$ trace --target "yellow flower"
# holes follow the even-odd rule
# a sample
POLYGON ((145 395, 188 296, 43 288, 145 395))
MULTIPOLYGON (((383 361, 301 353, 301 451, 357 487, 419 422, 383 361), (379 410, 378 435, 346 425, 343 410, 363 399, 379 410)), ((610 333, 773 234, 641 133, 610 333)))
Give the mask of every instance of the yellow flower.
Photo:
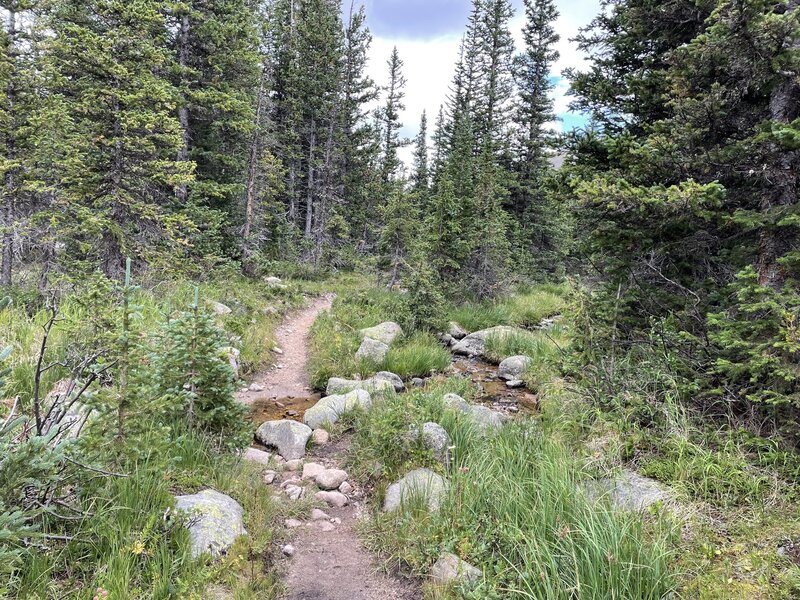
POLYGON ((141 555, 145 550, 145 545, 141 540, 137 540, 133 545, 131 549, 132 553, 136 555, 141 555))

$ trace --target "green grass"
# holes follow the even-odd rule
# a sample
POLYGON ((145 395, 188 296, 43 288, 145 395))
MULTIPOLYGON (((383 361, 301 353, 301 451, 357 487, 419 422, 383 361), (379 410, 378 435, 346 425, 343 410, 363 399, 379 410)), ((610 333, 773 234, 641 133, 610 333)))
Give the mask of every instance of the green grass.
MULTIPOLYGON (((437 420, 447 429, 456 447, 448 497, 439 512, 431 514, 411 506, 397 514, 377 516, 366 528, 368 543, 394 563, 407 565, 412 571, 424 575, 442 551, 450 551, 482 569, 485 578, 474 591, 462 590, 456 598, 636 598, 659 599, 674 589, 676 578, 670 564, 674 550, 672 530, 656 519, 615 512, 606 504, 593 505, 579 490, 579 482, 587 476, 580 461, 558 440, 543 436, 536 426, 526 421, 505 426, 497 436, 481 437, 464 417, 442 409, 440 397, 446 388, 388 398, 363 416, 353 444, 353 464, 376 464, 370 475, 379 492, 386 484, 411 468, 426 466, 442 470, 425 450, 403 439, 403 433, 411 422, 437 420)), ((444 385, 464 385, 456 379, 444 385)))
POLYGON ((400 344, 392 346, 381 366, 381 370, 390 371, 405 379, 416 377, 427 377, 433 373, 442 371, 451 363, 451 354, 433 335, 419 332, 415 334, 400 344))

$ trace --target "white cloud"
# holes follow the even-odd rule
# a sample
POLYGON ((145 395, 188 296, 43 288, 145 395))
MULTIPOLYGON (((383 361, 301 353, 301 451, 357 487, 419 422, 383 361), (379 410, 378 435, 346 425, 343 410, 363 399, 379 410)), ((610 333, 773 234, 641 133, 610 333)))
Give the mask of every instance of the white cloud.
MULTIPOLYGON (((404 127, 401 134, 410 138, 416 135, 422 110, 428 111, 429 131, 431 133, 439 107, 445 102, 452 79, 461 35, 457 34, 431 39, 409 39, 375 36, 371 48, 368 70, 372 78, 380 85, 386 85, 388 76, 387 62, 393 46, 397 46, 399 54, 404 63, 403 72, 407 80, 405 102, 406 108, 401 117, 404 127)), ((570 39, 577 35, 579 29, 589 23, 599 10, 599 0, 558 0, 557 5, 561 14, 554 25, 561 38, 557 46, 560 56, 553 68, 553 76, 559 76, 564 68, 582 68, 586 63, 586 59, 570 39)), ((569 84, 560 78, 553 93, 556 114, 568 113, 569 98, 565 95, 569 84)), ((522 47, 521 32, 525 18, 521 12, 512 19, 510 26, 518 49, 522 47)), ((410 165, 411 148, 401 150, 401 157, 410 165)))

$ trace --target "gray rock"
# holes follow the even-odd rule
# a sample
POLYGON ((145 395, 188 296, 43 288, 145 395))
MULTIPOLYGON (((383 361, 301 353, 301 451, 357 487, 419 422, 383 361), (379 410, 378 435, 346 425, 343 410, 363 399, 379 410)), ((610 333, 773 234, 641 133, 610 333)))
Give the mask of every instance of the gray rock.
POLYGON ((268 470, 270 471, 265 471, 263 475, 263 480, 266 485, 271 485, 275 480, 277 476, 277 472, 276 471, 268 470))
POLYGON ((389 351, 389 347, 386 343, 367 337, 365 337, 362 341, 360 346, 355 356, 358 360, 372 361, 372 363, 379 364, 384 360, 389 351))
POLYGON ((266 279, 264 280, 268 287, 276 289, 285 289, 287 286, 283 284, 280 278, 273 276, 264 278, 266 279))
POLYGON ((452 393, 448 393, 443 398, 443 403, 446 408, 464 413, 468 413, 470 411, 470 407, 469 403, 459 395, 452 393))
POLYGON ((326 469, 316 475, 315 482, 320 489, 329 491, 338 489, 341 484, 347 480, 348 474, 344 471, 340 469, 326 469))
POLYGON ((189 531, 192 557, 196 557, 207 552, 215 557, 225 553, 239 536, 248 534, 243 525, 243 508, 233 498, 211 489, 207 489, 195 494, 176 497, 176 509, 186 512, 188 516, 187 526, 189 531))
POLYGON ((371 338, 390 346, 396 338, 402 334, 402 328, 396 323, 389 321, 378 324, 373 327, 363 329, 359 332, 363 338, 371 338))
POLYGON ((397 375, 393 373, 386 371, 380 371, 374 375, 371 379, 375 382, 387 381, 392 384, 394 390, 399 393, 405 390, 405 385, 402 379, 397 375))
POLYGON ((468 335, 468 332, 459 325, 458 323, 451 321, 448 327, 448 334, 453 338, 457 340, 461 340, 468 335))
POLYGON ((285 528, 290 529, 298 528, 303 526, 305 524, 301 521, 296 519, 289 518, 284 521, 285 528))
POLYGON ((352 485, 349 482, 345 481, 339 486, 338 491, 343 494, 347 495, 352 493, 354 489, 352 485))
POLYGON ((284 488, 284 492, 289 499, 295 501, 301 499, 304 495, 305 489, 297 485, 288 485, 284 488))
POLYGON ((384 500, 383 510, 387 512, 397 510, 404 503, 417 499, 425 503, 429 511, 437 511, 449 486, 447 481, 439 475, 429 469, 423 468, 411 471, 399 480, 388 487, 384 500))
POLYGON ((474 405, 470 407, 469 414, 472 420, 481 431, 486 432, 489 430, 495 430, 501 427, 504 422, 503 416, 499 413, 492 410, 487 407, 480 405, 474 405))
POLYGON ((324 466, 318 463, 310 462, 303 465, 302 475, 302 479, 314 479, 318 475, 326 470, 324 466))
POLYGON ((285 556, 290 557, 294 555, 295 551, 294 546, 290 544, 285 544, 281 549, 282 552, 285 556))
POLYGON ((221 316, 229 314, 233 311, 231 308, 219 302, 210 302, 209 306, 213 314, 217 316, 221 316))
POLYGON ((321 510, 315 508, 312 509, 310 517, 312 521, 321 520, 328 520, 331 518, 328 514, 321 510))
POLYGON ((320 400, 312 407, 306 410, 304 417, 304 423, 310 428, 315 429, 323 426, 327 424, 335 424, 341 416, 347 412, 359 407, 364 408, 368 408, 372 403, 370 395, 367 391, 358 389, 346 394, 328 396, 320 400))
POLYGON ((311 524, 316 529, 322 532, 329 532, 335 530, 335 525, 329 521, 325 521, 319 520, 321 521, 316 521, 311 524))
POLYGON ((260 442, 266 446, 277 448, 278 453, 286 460, 298 459, 304 457, 306 444, 313 431, 308 426, 292 420, 282 419, 284 420, 267 421, 258 428, 255 435, 260 442))
POLYGON ((524 333, 524 331, 518 328, 506 326, 496 326, 491 328, 475 332, 468 335, 453 345, 452 350, 455 354, 470 356, 483 356, 485 351, 486 341, 488 337, 495 336, 507 335, 515 333, 524 333))
POLYGON ((630 470, 623 470, 619 477, 612 479, 605 479, 586 483, 585 488, 590 498, 594 500, 598 500, 605 497, 609 498, 613 507, 618 510, 635 512, 644 510, 658 502, 668 502, 674 499, 674 495, 670 489, 655 480, 642 476, 630 470))
POLYGON ((438 336, 439 341, 443 344, 447 346, 452 346, 454 343, 455 338, 449 334, 447 333, 443 333, 438 336))
POLYGON ((415 439, 421 437, 425 446, 433 451, 434 455, 439 462, 445 466, 449 465, 449 448, 451 445, 451 440, 446 430, 438 424, 433 422, 427 422, 423 424, 421 433, 416 426, 412 426, 409 431, 409 435, 415 439))
POLYGON ((288 471, 299 471, 302 466, 302 461, 299 459, 291 459, 287 460, 283 468, 288 471))
POLYGON ((263 465, 268 465, 271 458, 271 454, 262 450, 257 449, 255 448, 249 447, 243 452, 242 458, 247 461, 252 462, 263 465))
POLYGON ((458 556, 448 553, 443 553, 433 566, 430 574, 434 583, 438 585, 447 585, 451 583, 470 584, 474 585, 481 579, 483 575, 481 570, 460 559, 458 556))
POLYGON ((518 380, 522 379, 526 371, 534 363, 530 357, 522 355, 517 355, 506 358, 499 365, 497 372, 498 377, 507 380, 518 380))
POLYGON ((414 387, 419 388, 424 387, 425 383, 424 379, 416 377, 412 378, 411 382, 414 387))
POLYGON ((395 385, 393 381, 387 378, 377 378, 377 376, 362 380, 353 380, 335 377, 329 379, 326 389, 326 395, 341 394, 347 393, 351 391, 361 389, 373 394, 381 394, 395 389, 395 385))
POLYGON ((315 494, 316 499, 326 503, 330 506, 340 508, 346 506, 349 502, 347 497, 339 491, 320 491, 315 494))
POLYGON ((312 440, 314 444, 319 446, 323 446, 329 443, 330 439, 330 434, 326 430, 321 428, 318 428, 313 431, 312 440))
POLYGON ((521 388, 525 386, 525 382, 522 380, 510 380, 506 382, 506 387, 510 389, 514 389, 521 388))

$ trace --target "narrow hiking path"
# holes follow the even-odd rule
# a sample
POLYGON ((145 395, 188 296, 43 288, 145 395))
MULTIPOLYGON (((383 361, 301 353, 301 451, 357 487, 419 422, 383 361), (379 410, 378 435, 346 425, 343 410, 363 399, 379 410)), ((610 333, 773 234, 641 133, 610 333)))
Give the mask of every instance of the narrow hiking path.
MULTIPOLYGON (((291 556, 286 559, 285 600, 418 600, 421 596, 416 582, 397 579, 383 574, 373 555, 364 547, 357 533, 358 520, 368 512, 367 500, 355 482, 349 482, 352 487, 346 495, 347 504, 343 506, 326 506, 323 511, 310 512, 303 520, 287 520, 285 524, 291 531, 291 556)), ((276 331, 277 361, 270 369, 256 375, 250 387, 237 393, 239 400, 251 406, 253 420, 257 424, 265 420, 285 418, 301 420, 303 410, 319 398, 310 386, 308 371, 310 329, 321 312, 330 309, 335 295, 329 294, 314 300, 309 306, 287 316, 276 331)), ((303 460, 305 464, 316 463, 327 468, 340 468, 347 449, 347 440, 340 439, 334 442, 313 445, 303 460)), ((282 501, 291 501, 284 495, 286 486, 301 482, 301 473, 285 463, 272 482, 275 494, 282 501)))
POLYGON ((312 390, 309 384, 307 368, 309 355, 308 337, 311 327, 319 314, 331 308, 335 294, 326 294, 314 300, 309 306, 288 315, 276 331, 277 360, 269 369, 256 375, 250 387, 237 393, 237 397, 242 403, 251 404, 261 399, 303 398, 311 395, 312 390))

